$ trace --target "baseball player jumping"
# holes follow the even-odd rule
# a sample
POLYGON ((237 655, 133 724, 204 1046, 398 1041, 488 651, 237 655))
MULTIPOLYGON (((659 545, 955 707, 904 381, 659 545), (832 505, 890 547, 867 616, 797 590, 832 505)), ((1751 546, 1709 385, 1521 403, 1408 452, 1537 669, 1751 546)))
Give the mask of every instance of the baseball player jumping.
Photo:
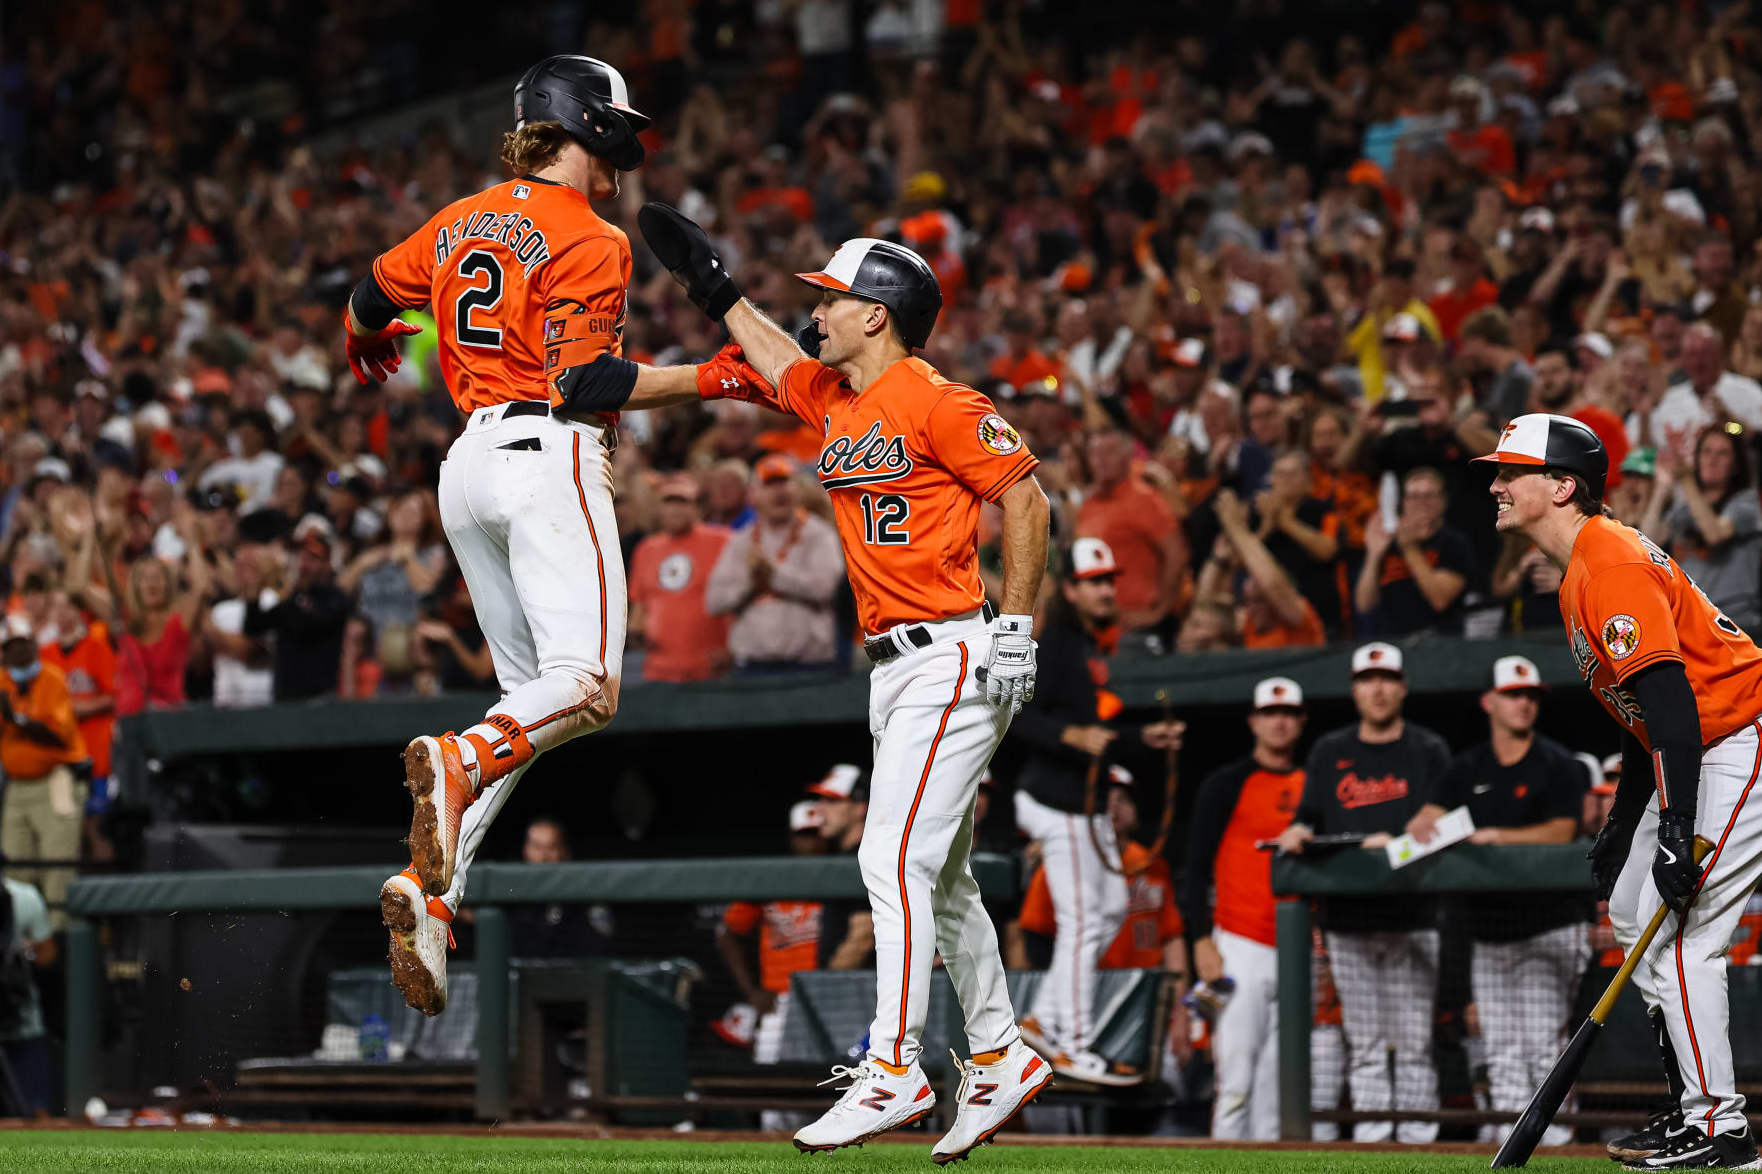
MULTIPOLYGON (((823 431, 818 473, 831 497, 871 661, 870 729, 875 741, 868 815, 859 857, 874 916, 879 1001, 866 1059, 853 1068, 835 1067, 833 1079, 849 1079, 837 1104, 794 1137, 798 1149, 817 1152, 855 1144, 928 1115, 936 1097, 918 1062, 934 957, 940 953, 962 1006, 972 1060, 965 1063, 954 1126, 932 1152, 939 1165, 961 1158, 988 1140, 1053 1077, 1047 1062, 1019 1040, 998 945, 969 866, 975 790, 1014 713, 1033 693, 1036 668, 1031 615, 1045 561, 1050 507, 1031 474, 1038 461, 983 395, 947 380, 912 352, 928 340, 943 300, 935 276, 920 256, 895 244, 864 237, 841 244, 823 271, 797 276, 823 292, 799 344, 744 299, 701 228, 668 206, 649 203, 638 217, 646 241, 699 307, 726 326, 761 379, 756 398, 823 431), (978 577, 976 528, 981 504, 990 501, 1003 508, 1004 614, 993 618, 978 577)), ((729 391, 743 399, 752 380, 742 375, 729 391)))
POLYGON ((1601 503, 1609 457, 1595 433, 1570 417, 1530 413, 1507 424, 1493 453, 1481 458, 1499 465, 1492 487, 1500 531, 1524 534, 1564 573, 1559 599, 1578 671, 1625 733, 1622 777, 1613 809, 1591 848, 1590 858, 1618 940, 1627 951, 1661 902, 1672 910, 1633 976, 1649 1006, 1660 1010, 1668 1032, 1660 1042, 1667 1075, 1679 1097, 1677 1110, 1609 1146, 1632 1169, 1762 1169, 1735 1082, 1729 1032, 1726 949, 1762 869, 1762 796, 1752 795, 1762 771, 1762 652, 1650 539, 1606 516, 1601 503), (1693 840, 1698 833, 1715 846, 1701 865, 1694 863, 1693 840))
POLYGON ((536 754, 608 723, 616 712, 626 619, 625 578, 614 517, 610 459, 617 416, 604 402, 634 408, 696 396, 699 381, 716 387, 744 376, 726 356, 697 367, 651 368, 620 357, 631 257, 626 235, 596 214, 590 201, 616 196, 621 172, 638 168, 645 154, 637 135, 650 121, 631 106, 623 77, 604 61, 557 55, 532 66, 515 88, 516 129, 503 140, 503 159, 518 177, 450 204, 406 240, 377 258, 344 310, 347 356, 358 381, 384 380, 401 365, 395 339, 421 329, 397 318, 405 310, 429 305, 438 321, 441 375, 467 421, 441 469, 438 503, 447 537, 473 598, 504 695, 492 712, 462 733, 417 737, 404 751, 406 783, 414 801, 409 868, 386 881, 380 892, 394 981, 410 1005, 432 1016, 445 1008, 448 927, 462 900, 468 867, 489 826, 536 754))

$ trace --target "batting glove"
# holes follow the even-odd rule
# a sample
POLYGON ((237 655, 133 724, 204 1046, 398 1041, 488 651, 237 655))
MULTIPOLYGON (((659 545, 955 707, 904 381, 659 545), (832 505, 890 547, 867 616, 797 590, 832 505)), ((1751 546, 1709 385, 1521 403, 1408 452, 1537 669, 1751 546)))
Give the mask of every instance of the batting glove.
POLYGON ((709 360, 696 368, 697 389, 701 399, 733 399, 751 402, 762 400, 775 388, 746 361, 743 350, 738 344, 730 343, 709 360))
POLYGON ((1659 817, 1658 844, 1652 866, 1652 874, 1661 898, 1679 915, 1686 911, 1699 886, 1700 867, 1694 859, 1692 818, 1687 813, 1665 810, 1659 817))
POLYGON ((1627 862, 1635 828, 1631 822, 1611 816, 1600 829, 1586 855, 1591 864, 1599 900, 1608 900, 1620 874, 1627 862))
POLYGON ((349 312, 345 310, 343 318, 345 329, 345 350, 349 364, 359 383, 365 386, 373 382, 385 382, 402 364, 395 342, 397 337, 420 333, 423 327, 395 318, 379 331, 365 335, 358 335, 349 329, 349 312))
POLYGON ((1012 716, 1034 697, 1036 677, 1036 643, 1031 636, 1033 620, 1030 615, 1001 615, 993 623, 993 641, 983 676, 988 701, 997 708, 1008 708, 1012 716))
POLYGON ((719 321, 744 296, 727 271, 704 229, 666 203, 649 202, 638 213, 638 223, 645 240, 660 262, 685 289, 690 300, 714 320, 719 321))

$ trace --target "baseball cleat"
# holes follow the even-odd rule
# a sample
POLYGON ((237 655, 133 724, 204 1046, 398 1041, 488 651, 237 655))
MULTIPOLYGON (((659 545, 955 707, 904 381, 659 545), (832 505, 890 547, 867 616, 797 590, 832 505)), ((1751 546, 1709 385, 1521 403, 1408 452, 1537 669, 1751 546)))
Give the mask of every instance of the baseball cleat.
POLYGON ((1060 1053, 1051 1058, 1052 1068, 1058 1075, 1092 1084, 1114 1087, 1128 1087, 1143 1083, 1144 1074, 1131 1066, 1107 1060, 1094 1052, 1088 1050, 1074 1054, 1060 1053))
POLYGON ((404 752, 406 784, 415 805, 408 842, 414 872, 425 892, 436 897, 446 893, 452 882, 456 861, 460 823, 464 812, 475 797, 460 756, 456 737, 450 733, 440 737, 420 736, 409 743, 404 752))
POLYGON ((1064 1049, 1036 1017, 1028 1015, 1017 1024, 1020 1038, 1036 1051, 1046 1056, 1060 1054, 1064 1049))
POLYGON ((1624 1162, 1623 1169, 1640 1171, 1694 1169, 1762 1170, 1762 1165, 1752 1133, 1748 1127, 1740 1132, 1724 1133, 1709 1137, 1696 1126, 1685 1126, 1669 1133, 1664 1147, 1651 1155, 1624 1162))
POLYGON ((849 1146, 859 1146, 877 1136, 924 1119, 934 1110, 936 1098, 920 1066, 914 1062, 904 1075, 895 1075, 870 1058, 853 1067, 834 1065, 831 1077, 820 1085, 848 1078, 852 1082, 841 1089, 843 1095, 822 1117, 794 1134, 794 1145, 804 1153, 826 1152, 849 1146))
POLYGON ((939 1167, 966 1159, 974 1149, 992 1142, 996 1134, 1053 1081, 1053 1069, 1037 1052, 1019 1041, 994 1063, 983 1065, 954 1057, 962 1072, 957 1099, 956 1116, 951 1130, 936 1144, 931 1157, 939 1167))
POLYGON ((407 870, 388 879, 382 886, 380 900, 383 921, 389 933, 388 959, 394 984, 405 997, 407 1005, 431 1017, 445 1009, 447 998, 446 952, 454 944, 450 926, 454 914, 440 898, 426 896, 412 871, 407 870))
POLYGON ((1623 1161, 1647 1158, 1667 1147, 1668 1137, 1682 1131, 1684 1123, 1680 1104, 1673 1103, 1653 1113, 1644 1128, 1608 1141, 1606 1148, 1611 1159, 1623 1161))

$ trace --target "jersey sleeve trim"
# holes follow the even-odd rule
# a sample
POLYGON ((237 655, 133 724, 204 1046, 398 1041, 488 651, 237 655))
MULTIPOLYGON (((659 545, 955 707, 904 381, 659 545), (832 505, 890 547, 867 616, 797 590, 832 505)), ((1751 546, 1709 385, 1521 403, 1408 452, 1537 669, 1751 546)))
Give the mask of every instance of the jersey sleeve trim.
POLYGON ((399 299, 390 292, 391 284, 384 275, 381 268, 384 257, 383 253, 372 262, 371 271, 374 279, 387 301, 402 309, 420 309, 426 302, 406 302, 399 299))
POLYGON ((1680 650, 1664 648, 1656 650, 1636 659, 1617 668, 1611 664, 1612 674, 1617 684, 1622 684, 1641 670, 1663 662, 1673 661, 1679 663, 1686 663, 1680 650))
POLYGON ((994 502, 1006 492, 1030 473, 1041 462, 1033 453, 1026 454, 989 489, 982 496, 987 502, 994 502))

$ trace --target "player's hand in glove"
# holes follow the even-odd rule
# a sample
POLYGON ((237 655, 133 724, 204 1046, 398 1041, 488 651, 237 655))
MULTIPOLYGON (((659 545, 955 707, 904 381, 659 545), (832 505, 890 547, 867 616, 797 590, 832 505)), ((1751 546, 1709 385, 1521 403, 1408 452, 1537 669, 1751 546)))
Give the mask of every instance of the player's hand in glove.
POLYGON ((345 332, 345 349, 349 365, 360 384, 383 383, 402 365, 395 341, 400 336, 420 333, 423 327, 395 318, 381 330, 365 335, 356 334, 350 327, 351 314, 345 309, 343 317, 345 332))
POLYGON ((1612 813, 1599 830, 1586 855, 1591 864, 1599 900, 1607 901, 1628 858, 1635 829, 1633 823, 1618 817, 1612 813))
POLYGON ((1685 813, 1666 810, 1659 817, 1658 844, 1652 867, 1652 874, 1661 897, 1679 915, 1686 911, 1698 888, 1701 870, 1694 857, 1692 817, 1685 813))
POLYGON ((696 382, 701 399, 733 399, 751 402, 774 390, 761 374, 747 362, 743 350, 738 344, 730 343, 709 360, 697 367, 696 382))
POLYGON ((1033 621, 1029 615, 1001 615, 994 621, 991 651, 983 671, 987 700, 997 708, 1008 708, 1012 716, 1034 697, 1036 674, 1036 643, 1031 636, 1033 621))
POLYGON ((714 320, 719 321, 744 296, 727 271, 704 230, 670 205, 650 201, 638 213, 638 224, 646 242, 662 264, 685 289, 690 300, 714 320))
POLYGON ((818 323, 810 321, 798 331, 795 337, 799 347, 808 357, 817 359, 823 339, 818 323))

